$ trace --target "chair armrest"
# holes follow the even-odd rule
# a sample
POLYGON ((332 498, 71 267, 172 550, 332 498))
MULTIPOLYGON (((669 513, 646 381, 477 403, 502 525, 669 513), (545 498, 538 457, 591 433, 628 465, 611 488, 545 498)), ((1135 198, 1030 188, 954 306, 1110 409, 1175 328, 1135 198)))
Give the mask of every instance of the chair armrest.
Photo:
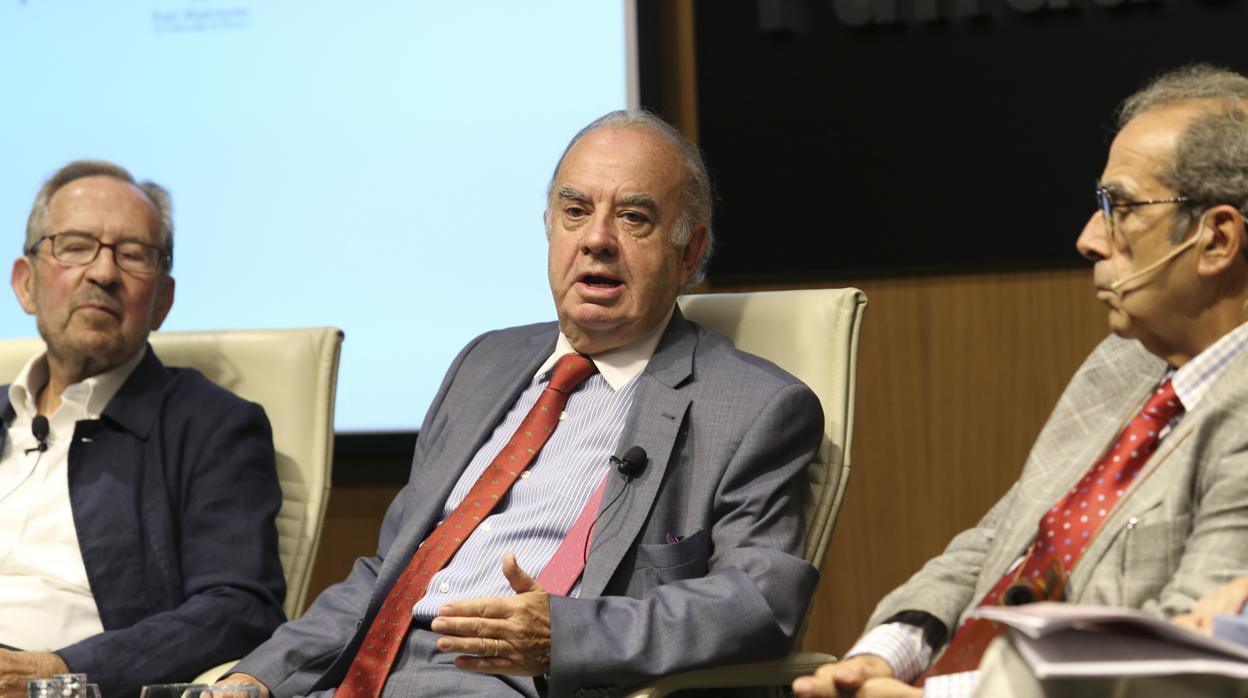
POLYGON ((663 698, 674 691, 699 688, 759 686, 786 686, 799 676, 811 674, 823 664, 837 661, 835 656, 816 652, 798 652, 780 660, 712 668, 687 672, 664 677, 653 684, 633 691, 627 698, 663 698))
POLYGON ((234 665, 238 663, 238 660, 231 660, 207 670, 194 679, 194 683, 211 684, 215 683, 232 669, 234 665))

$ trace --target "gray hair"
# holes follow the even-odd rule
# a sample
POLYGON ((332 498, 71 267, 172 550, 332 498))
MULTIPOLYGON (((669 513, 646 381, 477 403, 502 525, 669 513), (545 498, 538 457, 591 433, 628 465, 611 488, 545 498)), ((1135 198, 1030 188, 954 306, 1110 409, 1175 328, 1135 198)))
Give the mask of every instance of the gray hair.
POLYGON ((1248 78, 1232 71, 1201 63, 1187 66, 1164 73, 1123 102, 1118 112, 1118 129, 1145 110, 1186 101, 1207 102, 1205 113, 1191 121, 1179 135, 1171 161, 1158 176, 1178 195, 1187 197, 1189 201, 1180 205, 1171 234, 1171 242, 1179 243, 1206 207, 1221 204, 1231 204, 1248 219, 1248 112, 1245 108, 1248 97, 1248 78))
MULTIPOLYGON (((678 247, 688 244, 693 226, 700 222, 706 225, 707 231, 705 244, 692 274, 685 285, 686 292, 698 285, 706 277, 706 269, 714 244, 712 229, 713 197, 709 175, 700 150, 676 129, 654 113, 644 110, 616 110, 608 113, 594 120, 575 134, 559 158, 547 188, 547 204, 551 201, 556 178, 569 151, 589 133, 605 127, 645 129, 660 135, 678 149, 684 166, 684 189, 681 215, 672 233, 672 244, 678 247)), ((548 235, 552 224, 548 215, 546 224, 548 235)))
POLYGON ((171 272, 173 260, 173 229, 171 196, 165 188, 151 180, 137 181, 125 168, 110 162, 99 160, 77 160, 65 165, 44 182, 37 195, 28 218, 25 244, 23 250, 24 254, 30 255, 38 241, 47 234, 50 223, 50 201, 57 191, 73 181, 90 176, 107 176, 134 186, 144 193, 157 210, 160 223, 160 232, 165 254, 165 273, 171 272))

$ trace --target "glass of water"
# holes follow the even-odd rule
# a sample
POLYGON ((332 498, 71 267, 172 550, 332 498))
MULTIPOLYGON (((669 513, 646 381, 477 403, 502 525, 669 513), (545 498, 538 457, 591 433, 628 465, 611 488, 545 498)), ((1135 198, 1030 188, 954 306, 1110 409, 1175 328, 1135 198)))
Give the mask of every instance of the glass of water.
POLYGON ((186 695, 188 691, 205 687, 208 684, 188 683, 170 683, 168 684, 158 684, 143 686, 141 690, 140 698, 182 698, 186 695))
POLYGON ((63 684, 62 680, 58 678, 50 678, 48 679, 36 679, 27 681, 28 693, 28 698, 62 698, 63 684))
POLYGON ((259 687, 254 685, 243 685, 216 684, 189 689, 183 698, 259 698, 260 694, 259 687))
POLYGON ((85 673, 75 673, 58 675, 52 678, 62 680, 62 687, 61 696, 64 698, 86 698, 87 677, 85 673))

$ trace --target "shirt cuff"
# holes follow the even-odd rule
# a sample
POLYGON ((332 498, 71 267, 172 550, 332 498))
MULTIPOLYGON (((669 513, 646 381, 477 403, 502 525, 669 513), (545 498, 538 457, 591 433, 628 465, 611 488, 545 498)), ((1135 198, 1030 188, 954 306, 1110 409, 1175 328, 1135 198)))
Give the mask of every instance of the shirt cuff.
POLYGON ((845 658, 866 654, 878 656, 889 665, 895 678, 906 683, 913 683, 924 670, 930 662, 932 651, 924 640, 924 631, 920 627, 904 623, 894 622, 877 626, 869 631, 846 653, 845 658))
POLYGON ((972 698, 979 682, 980 674, 978 670, 935 676, 926 680, 924 684, 924 698, 972 698))

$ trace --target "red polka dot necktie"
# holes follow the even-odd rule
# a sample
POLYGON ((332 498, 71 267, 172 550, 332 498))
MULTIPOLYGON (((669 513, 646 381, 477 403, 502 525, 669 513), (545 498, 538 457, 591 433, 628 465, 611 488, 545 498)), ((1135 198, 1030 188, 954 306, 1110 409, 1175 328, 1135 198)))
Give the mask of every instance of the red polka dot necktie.
POLYGON ((424 595, 432 576, 445 567, 462 544, 484 518, 488 516, 523 471, 531 464, 554 430, 570 394, 598 369, 586 355, 571 353, 560 357, 553 370, 550 381, 508 443, 493 460, 474 484, 464 499, 447 518, 432 530, 416 551, 381 606, 336 694, 337 698, 375 698, 379 696, 412 621, 412 607, 424 595))
MULTIPOLYGON (((1045 513, 1039 524, 1037 535, 1022 562, 1009 570, 986 595, 979 605, 1016 605, 1033 601, 1062 600, 1066 580, 1102 524, 1125 494, 1130 485, 1157 447, 1161 431, 1183 410, 1170 379, 1166 379, 1155 391, 1143 408, 1119 435, 1116 441, 1073 488, 1045 513)), ((962 624, 953 637, 947 651, 923 676, 927 677, 971 670, 977 667, 988 644, 1000 631, 999 624, 974 617, 962 624)))

